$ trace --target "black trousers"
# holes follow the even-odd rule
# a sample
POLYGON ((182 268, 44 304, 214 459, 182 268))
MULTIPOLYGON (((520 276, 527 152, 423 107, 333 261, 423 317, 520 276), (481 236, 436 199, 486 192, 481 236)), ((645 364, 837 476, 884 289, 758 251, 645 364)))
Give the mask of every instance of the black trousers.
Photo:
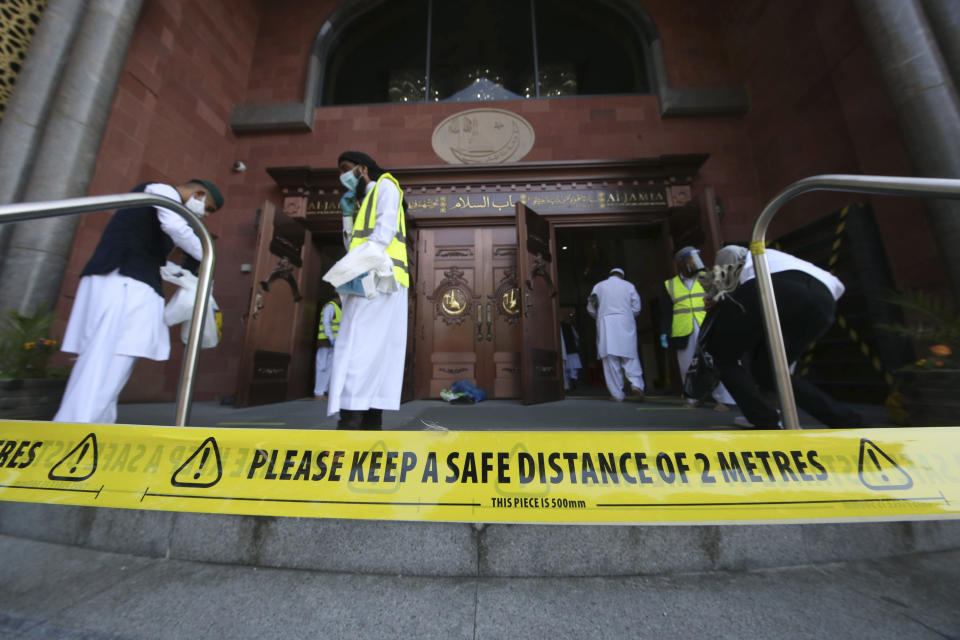
MULTIPOLYGON (((757 280, 753 279, 740 286, 712 310, 712 324, 704 344, 705 351, 712 356, 721 380, 733 397, 746 418, 756 427, 777 428, 779 417, 776 411, 766 404, 760 389, 775 389, 775 378, 764 332, 757 280)), ((774 273, 772 277, 788 362, 795 362, 811 343, 820 338, 831 326, 835 318, 836 302, 828 288, 815 278, 798 270, 774 273)), ((835 400, 808 381, 792 376, 792 385, 797 405, 827 426, 836 428, 865 426, 862 416, 835 400)))
POLYGON ((382 430, 382 409, 352 410, 340 409, 337 430, 382 430))

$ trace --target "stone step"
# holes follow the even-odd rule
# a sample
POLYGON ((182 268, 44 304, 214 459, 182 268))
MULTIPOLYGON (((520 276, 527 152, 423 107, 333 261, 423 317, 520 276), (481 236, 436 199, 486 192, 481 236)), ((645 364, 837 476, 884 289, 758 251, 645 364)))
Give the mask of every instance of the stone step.
POLYGON ((443 523, 287 518, 199 514, 0 502, 0 534, 139 556, 251 566, 377 575, 519 577, 631 576, 786 567, 890 557, 926 552, 960 549, 960 520, 928 520, 904 522, 672 526, 530 525, 443 523))

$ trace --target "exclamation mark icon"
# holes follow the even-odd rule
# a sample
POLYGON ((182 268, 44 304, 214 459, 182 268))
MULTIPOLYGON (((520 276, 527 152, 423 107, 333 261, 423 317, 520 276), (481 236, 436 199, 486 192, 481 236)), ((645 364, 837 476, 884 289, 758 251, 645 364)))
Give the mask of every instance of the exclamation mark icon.
POLYGON ((192 453, 174 473, 171 479, 171 485, 178 487, 188 487, 207 488, 216 484, 222 478, 222 463, 218 447, 214 437, 209 437, 192 453))
POLYGON ((204 448, 200 463, 196 473, 194 475, 194 479, 197 480, 200 478, 202 470, 209 456, 210 450, 209 448, 204 448))
POLYGON ((85 480, 91 477, 97 469, 98 455, 98 448, 95 433, 90 433, 53 467, 48 473, 48 479, 56 481, 64 481, 77 482, 85 480))
POLYGON ((868 449, 867 452, 872 461, 878 470, 881 470, 881 477, 884 482, 888 482, 889 480, 886 474, 882 472, 882 468, 876 455, 873 449, 868 449))
MULTIPOLYGON (((83 459, 85 455, 89 448, 89 443, 84 440, 82 449, 77 457, 77 462, 83 459)), ((70 473, 73 474, 77 471, 77 464, 70 469, 70 473)))
POLYGON ((914 483, 912 477, 884 450, 868 439, 862 437, 860 444, 858 467, 858 474, 861 481, 867 488, 879 491, 911 489, 914 483))

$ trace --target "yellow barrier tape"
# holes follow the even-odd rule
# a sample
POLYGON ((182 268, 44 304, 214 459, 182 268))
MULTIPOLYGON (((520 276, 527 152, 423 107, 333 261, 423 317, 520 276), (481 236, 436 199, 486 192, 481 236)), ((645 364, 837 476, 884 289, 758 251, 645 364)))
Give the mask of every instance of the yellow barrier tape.
POLYGON ((766 246, 764 241, 752 241, 748 244, 752 255, 757 256, 765 253, 766 246))
POLYGON ((0 500, 173 511, 307 517, 473 522, 689 524, 694 523, 856 521, 960 517, 960 427, 921 429, 675 432, 367 432, 269 429, 187 428, 0 421, 0 500))

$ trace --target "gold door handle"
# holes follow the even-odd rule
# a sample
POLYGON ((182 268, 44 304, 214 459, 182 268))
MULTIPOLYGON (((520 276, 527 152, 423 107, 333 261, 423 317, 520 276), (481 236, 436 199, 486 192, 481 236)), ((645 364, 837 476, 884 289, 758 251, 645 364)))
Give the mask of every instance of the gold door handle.
POLYGON ((492 328, 492 303, 488 302, 486 305, 487 334, 487 341, 493 341, 492 328))
POLYGON ((482 308, 482 304, 478 303, 476 306, 476 321, 478 333, 477 336, 478 343, 483 340, 483 331, 482 308))

